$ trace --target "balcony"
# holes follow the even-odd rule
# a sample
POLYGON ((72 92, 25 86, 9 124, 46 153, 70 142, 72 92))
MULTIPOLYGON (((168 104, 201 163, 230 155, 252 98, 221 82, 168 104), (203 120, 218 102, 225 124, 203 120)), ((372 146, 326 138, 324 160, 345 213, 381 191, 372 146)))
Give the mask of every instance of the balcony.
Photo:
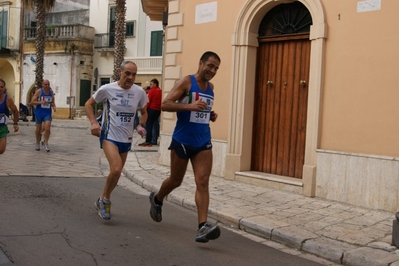
POLYGON ((163 17, 163 13, 168 7, 168 0, 141 0, 143 8, 144 13, 145 13, 149 16, 152 21, 162 21, 163 17))
POLYGON ((138 74, 161 74, 162 72, 162 57, 143 57, 139 58, 126 58, 126 60, 133 61, 137 66, 138 70, 138 74))
MULTIPOLYGON (((153 57, 125 58, 125 60, 133 61, 137 65, 139 74, 160 74, 162 71, 162 56, 153 57)), ((105 33, 101 34, 95 34, 94 47, 99 54, 103 57, 109 57, 107 56, 113 57, 115 49, 114 48, 114 37, 115 33, 105 33)))
POLYGON ((94 41, 94 48, 97 49, 114 49, 115 37, 115 33, 111 33, 95 34, 94 41))
MULTIPOLYGON (((46 31, 46 39, 77 39, 93 41, 94 35, 94 28, 92 27, 76 24, 78 25, 67 25, 51 26, 47 26, 46 31)), ((34 40, 36 37, 36 27, 31 27, 29 28, 24 28, 23 38, 25 41, 34 40)))
MULTIPOLYGON (((50 41, 50 45, 46 45, 46 52, 64 52, 68 49, 67 44, 72 43, 78 48, 79 52, 92 54, 94 37, 94 29, 95 28, 79 24, 72 24, 68 25, 46 26, 46 43, 50 41)), ((28 27, 23 29, 24 52, 34 52, 35 48, 36 28, 34 27, 28 27)))

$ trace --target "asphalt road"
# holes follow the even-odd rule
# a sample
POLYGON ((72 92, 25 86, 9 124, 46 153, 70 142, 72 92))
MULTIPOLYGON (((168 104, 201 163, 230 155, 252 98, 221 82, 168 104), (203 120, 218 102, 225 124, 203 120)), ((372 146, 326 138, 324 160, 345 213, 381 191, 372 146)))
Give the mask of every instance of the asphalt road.
POLYGON ((62 121, 61 127, 52 128, 50 143, 51 153, 34 150, 34 126, 24 124, 18 133, 10 133, 7 137, 7 150, 0 158, 0 266, 10 265, 6 261, 12 261, 14 265, 49 265, 213 265, 319 265, 314 262, 324 263, 318 259, 285 247, 273 242, 258 238, 238 230, 222 228, 222 235, 218 240, 203 244, 194 242, 197 226, 196 213, 165 201, 162 223, 154 223, 149 216, 148 191, 138 186, 127 178, 122 177, 112 196, 112 221, 106 222, 95 213, 94 202, 102 190, 108 170, 100 161, 101 153, 98 143, 98 139, 92 136, 85 123, 83 129, 73 128, 76 122, 62 121))
POLYGON ((194 212, 166 202, 163 211, 163 220, 160 224, 152 221, 149 214, 148 192, 139 193, 140 188, 127 189, 123 183, 115 189, 112 198, 112 221, 104 221, 95 213, 94 202, 102 189, 105 179, 101 177, 84 178, 11 176, 7 177, 2 176, 0 180, 0 247, 14 265, 28 266, 59 265, 172 265, 176 266, 185 265, 295 265, 321 265, 312 261, 274 249, 224 228, 219 239, 203 244, 194 242, 197 223, 194 212))

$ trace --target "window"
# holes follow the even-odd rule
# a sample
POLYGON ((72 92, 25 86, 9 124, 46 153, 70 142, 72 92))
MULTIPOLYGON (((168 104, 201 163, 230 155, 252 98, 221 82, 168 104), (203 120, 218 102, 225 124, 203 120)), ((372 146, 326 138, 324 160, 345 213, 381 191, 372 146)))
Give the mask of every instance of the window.
POLYGON ((110 83, 110 78, 100 78, 100 87, 103 85, 110 83))
MULTIPOLYGON (((115 6, 111 6, 113 7, 110 7, 109 20, 109 28, 110 38, 112 38, 112 45, 114 44, 113 39, 114 39, 115 29, 115 6)), ((134 32, 135 28, 135 21, 127 21, 126 24, 126 36, 129 37, 133 37, 135 36, 134 32)))
POLYGON ((110 6, 109 19, 109 31, 110 33, 115 31, 115 8, 113 5, 111 8, 110 6))
POLYGON ((275 7, 268 12, 263 19, 260 25, 259 32, 259 37, 275 36, 280 35, 292 34, 309 33, 310 31, 310 27, 312 24, 312 19, 310 13, 306 7, 302 3, 298 2, 287 4, 281 4, 275 7))
POLYGON ((115 7, 113 6, 114 7, 110 7, 109 20, 109 47, 113 47, 115 43, 115 7))
POLYGON ((0 11, 0 47, 5 48, 7 47, 7 33, 8 15, 8 11, 0 11))
POLYGON ((134 34, 135 26, 134 28, 135 22, 133 21, 130 21, 126 22, 126 37, 133 37, 136 35, 134 34))
POLYGON ((160 31, 152 31, 151 34, 151 43, 150 56, 162 56, 163 40, 163 32, 162 30, 160 31))

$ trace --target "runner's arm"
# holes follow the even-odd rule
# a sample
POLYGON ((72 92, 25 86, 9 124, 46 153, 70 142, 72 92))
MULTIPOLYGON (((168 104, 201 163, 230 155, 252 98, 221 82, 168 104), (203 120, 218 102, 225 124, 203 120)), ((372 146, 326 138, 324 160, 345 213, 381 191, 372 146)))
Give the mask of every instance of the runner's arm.
POLYGON ((191 85, 191 80, 190 76, 186 76, 177 82, 171 90, 163 101, 161 107, 162 111, 174 112, 181 111, 200 111, 206 109, 207 103, 200 100, 194 102, 189 104, 182 103, 176 102, 182 99, 186 96, 190 89, 191 85))

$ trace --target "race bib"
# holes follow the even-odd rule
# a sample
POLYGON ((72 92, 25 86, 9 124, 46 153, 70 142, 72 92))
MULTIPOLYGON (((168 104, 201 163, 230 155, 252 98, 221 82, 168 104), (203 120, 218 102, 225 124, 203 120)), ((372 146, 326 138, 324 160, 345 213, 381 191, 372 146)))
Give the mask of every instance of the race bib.
POLYGON ((42 102, 43 100, 47 103, 41 105, 41 107, 47 109, 51 108, 52 98, 52 96, 42 96, 41 98, 42 102))
POLYGON ((209 124, 211 115, 210 113, 212 109, 213 103, 213 97, 212 97, 208 95, 203 95, 199 94, 197 98, 198 99, 207 103, 207 107, 204 110, 200 111, 191 111, 190 118, 190 120, 189 121, 193 123, 205 124, 209 124))
POLYGON ((190 122, 204 124, 208 124, 210 120, 210 110, 206 110, 208 111, 192 111, 190 115, 190 122))
POLYGON ((134 113, 121 112, 117 112, 116 115, 116 124, 117 126, 128 127, 133 127, 133 121, 134 113))
POLYGON ((7 116, 4 114, 0 114, 0 124, 6 124, 7 120, 7 116))

